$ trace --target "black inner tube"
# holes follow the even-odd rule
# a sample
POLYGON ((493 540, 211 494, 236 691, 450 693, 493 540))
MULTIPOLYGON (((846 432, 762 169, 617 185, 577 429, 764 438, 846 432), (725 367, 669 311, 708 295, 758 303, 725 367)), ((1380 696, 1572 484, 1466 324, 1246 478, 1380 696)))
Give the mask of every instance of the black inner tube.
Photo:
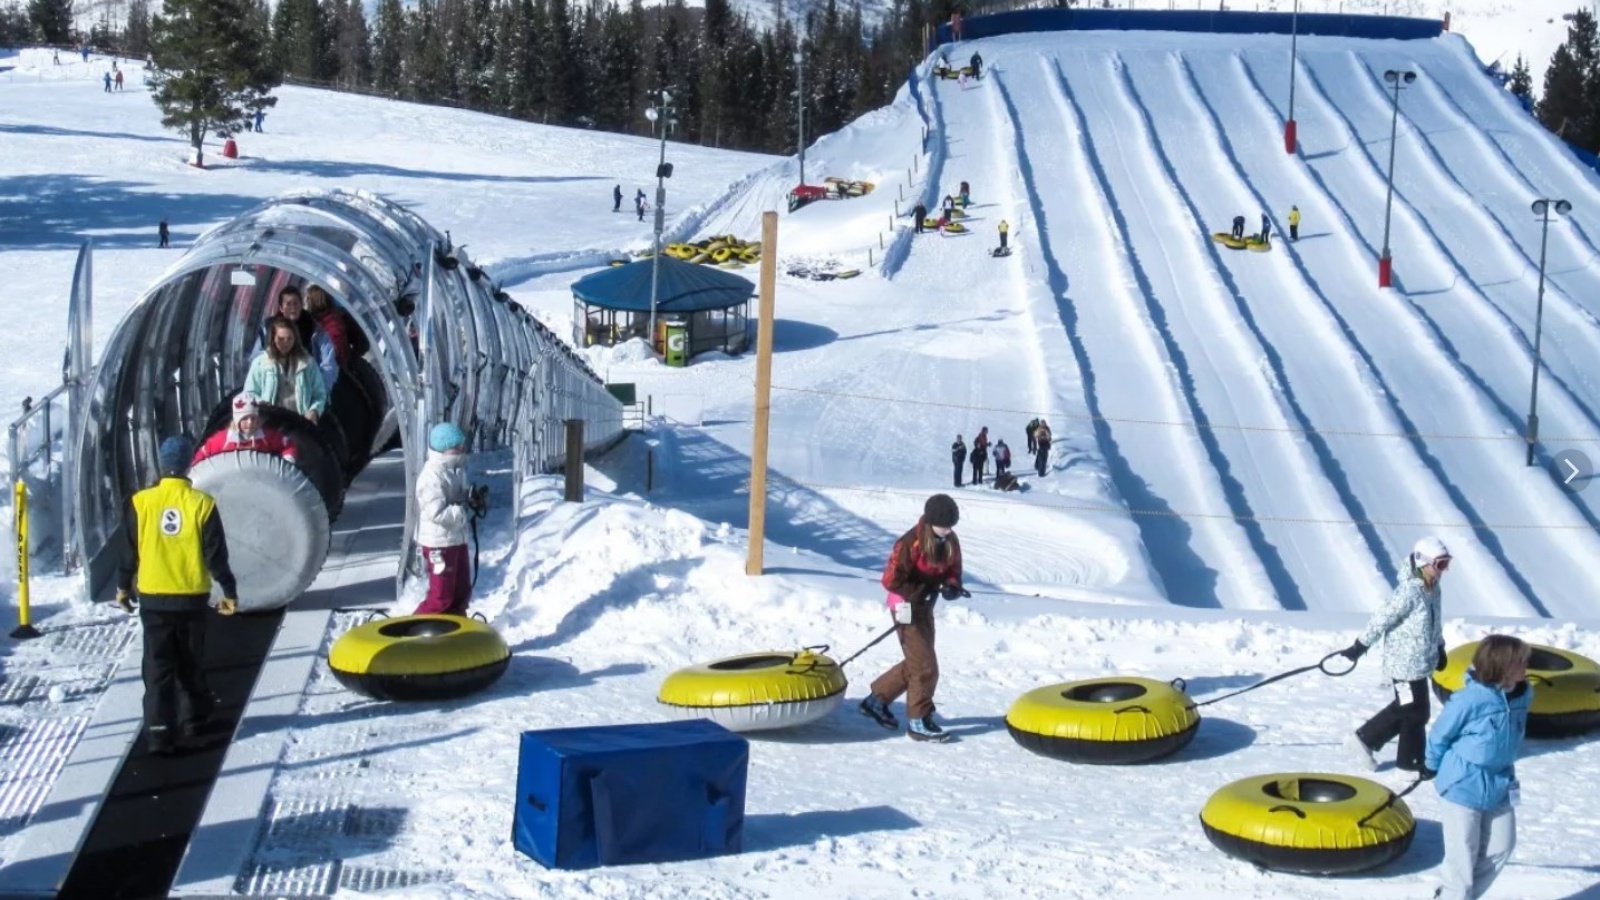
POLYGON ((1310 803, 1327 803, 1347 800, 1356 796, 1357 790, 1348 784, 1341 782, 1319 779, 1298 779, 1298 797, 1285 797, 1281 791, 1279 781, 1268 782, 1262 789, 1265 793, 1276 799, 1310 803))
POLYGON ((379 628, 379 633, 385 637, 398 638, 432 637, 454 633, 460 629, 460 623, 444 619, 409 619, 387 623, 379 628))
POLYGON ((1532 648, 1528 666, 1529 670, 1558 672, 1573 669, 1573 664, 1571 660, 1563 656, 1538 648, 1532 648))
POLYGON ((720 671, 742 671, 786 665, 792 661, 792 657, 779 654, 763 654, 743 657, 712 663, 707 667, 720 671))
POLYGON ((1135 683, 1121 682, 1110 682, 1076 686, 1060 694, 1065 699, 1078 702, 1111 703, 1122 702, 1143 696, 1148 692, 1144 686, 1135 683))

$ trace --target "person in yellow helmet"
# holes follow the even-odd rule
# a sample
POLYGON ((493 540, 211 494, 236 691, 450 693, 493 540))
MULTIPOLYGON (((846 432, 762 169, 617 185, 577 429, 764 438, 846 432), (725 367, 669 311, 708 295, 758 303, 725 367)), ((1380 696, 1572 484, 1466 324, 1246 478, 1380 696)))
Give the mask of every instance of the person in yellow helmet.
POLYGON ((186 476, 195 450, 188 438, 177 436, 166 438, 159 447, 160 481, 132 495, 124 516, 129 549, 117 572, 116 602, 125 612, 133 612, 136 594, 143 635, 144 717, 147 747, 153 755, 170 755, 176 750, 175 731, 187 738, 195 737, 215 708, 215 698, 206 685, 201 668, 205 639, 207 608, 214 578, 224 593, 217 610, 227 616, 237 611, 237 583, 229 565, 225 533, 212 496, 192 486, 186 476))
POLYGON ((1007 249, 1009 229, 1009 225, 1007 221, 1002 219, 998 226, 999 240, 999 249, 1003 254, 1007 249))
POLYGON ((1290 233, 1291 241, 1298 241, 1298 228, 1300 220, 1300 212, 1297 206, 1292 206, 1287 218, 1290 233))

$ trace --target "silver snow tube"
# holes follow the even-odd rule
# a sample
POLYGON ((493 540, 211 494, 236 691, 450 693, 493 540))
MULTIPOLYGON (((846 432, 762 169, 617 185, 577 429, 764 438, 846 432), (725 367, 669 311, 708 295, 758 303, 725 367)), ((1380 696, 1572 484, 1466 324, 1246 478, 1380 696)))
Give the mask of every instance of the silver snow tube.
POLYGON ((281 608, 306 591, 319 573, 329 552, 331 532, 330 518, 321 493, 296 466, 275 455, 254 451, 225 452, 206 458, 192 468, 189 475, 194 486, 214 496, 226 535, 231 567, 237 579, 239 610, 248 612, 281 608))

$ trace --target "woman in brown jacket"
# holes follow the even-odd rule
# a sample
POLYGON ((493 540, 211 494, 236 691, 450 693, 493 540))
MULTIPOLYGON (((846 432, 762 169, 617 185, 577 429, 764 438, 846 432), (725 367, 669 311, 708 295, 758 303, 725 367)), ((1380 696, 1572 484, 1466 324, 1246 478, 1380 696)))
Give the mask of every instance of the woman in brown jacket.
POLYGON ((945 742, 951 737, 933 721, 933 697, 938 677, 933 610, 940 593, 947 599, 969 595, 962 586, 962 561, 959 541, 953 530, 959 518, 959 507, 950 496, 938 493, 928 499, 920 522, 895 543, 882 578, 904 658, 873 682, 870 695, 860 705, 861 712, 887 728, 898 729, 898 722, 887 706, 903 694, 907 697, 908 734, 913 740, 945 742))

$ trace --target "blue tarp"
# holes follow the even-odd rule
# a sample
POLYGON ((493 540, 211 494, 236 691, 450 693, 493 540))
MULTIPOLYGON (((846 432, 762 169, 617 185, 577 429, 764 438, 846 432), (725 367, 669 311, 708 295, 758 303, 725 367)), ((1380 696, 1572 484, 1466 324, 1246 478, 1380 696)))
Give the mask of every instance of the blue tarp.
MULTIPOLYGON (((755 293, 755 285, 746 279, 715 267, 690 263, 663 255, 660 266, 656 309, 658 313, 687 313, 724 309, 746 303, 755 293)), ((588 305, 623 311, 648 312, 651 308, 652 260, 646 259, 588 275, 572 284, 574 296, 588 305)))
MULTIPOLYGON (((963 21, 963 40, 968 40, 1017 33, 1080 30, 1162 31, 1246 34, 1289 34, 1296 26, 1290 13, 1187 10, 1136 10, 1051 8, 1019 10, 969 18, 963 21)), ((1299 13, 1297 26, 1298 34, 1381 39, 1430 39, 1442 34, 1442 22, 1437 19, 1339 14, 1299 13)), ((936 45, 952 41, 950 24, 939 25, 933 40, 936 45)))

